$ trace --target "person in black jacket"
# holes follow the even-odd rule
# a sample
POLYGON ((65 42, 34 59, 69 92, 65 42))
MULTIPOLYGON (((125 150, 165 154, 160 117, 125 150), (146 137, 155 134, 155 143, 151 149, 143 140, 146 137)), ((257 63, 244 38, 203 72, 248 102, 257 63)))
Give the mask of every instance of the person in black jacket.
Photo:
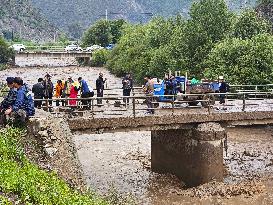
POLYGON ((220 104, 223 104, 224 106, 226 99, 226 93, 229 92, 229 86, 225 81, 223 76, 219 76, 219 92, 223 94, 220 94, 220 104))
MULTIPOLYGON (((127 75, 123 78, 122 83, 123 87, 122 85, 123 91, 123 96, 130 96, 131 91, 133 87, 133 82, 132 78, 130 74, 125 74, 127 75)), ((123 98, 123 102, 126 104, 124 105, 129 104, 129 98, 123 98)))
MULTIPOLYGON (((44 79, 40 78, 38 79, 38 83, 34 84, 32 88, 32 91, 34 95, 34 99, 43 99, 44 97, 44 89, 43 80, 44 79)), ((34 107, 39 108, 41 108, 42 104, 42 101, 34 101, 34 107)))
POLYGON ((45 99, 49 99, 48 103, 51 107, 52 103, 52 100, 54 88, 54 86, 51 80, 51 76, 48 74, 46 74, 43 84, 44 88, 44 97, 45 99))
MULTIPOLYGON (((102 73, 99 73, 99 76, 97 80, 96 81, 96 87, 97 93, 97 97, 103 97, 104 85, 107 79, 105 78, 104 80, 103 75, 102 73)), ((102 99, 97 99, 97 103, 100 107, 102 104, 102 99)))

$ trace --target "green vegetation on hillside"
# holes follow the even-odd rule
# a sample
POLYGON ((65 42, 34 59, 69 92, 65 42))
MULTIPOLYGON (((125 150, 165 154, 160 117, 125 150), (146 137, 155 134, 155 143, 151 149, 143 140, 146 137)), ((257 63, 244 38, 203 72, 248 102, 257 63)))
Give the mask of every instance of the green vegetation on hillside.
MULTIPOLYGON (((123 0, 69 0, 32 0, 33 4, 46 16, 51 23, 68 32, 74 36, 78 35, 73 28, 77 27, 80 28, 86 28, 95 23, 100 18, 105 19, 106 8, 108 11, 108 20, 123 19, 132 23, 145 23, 152 19, 151 12, 154 17, 170 17, 179 14, 187 18, 189 9, 195 0, 170 0, 172 1, 164 0, 123 0)), ((226 0, 230 8, 237 11, 247 7, 254 7, 256 0, 248 0, 245 6, 245 0, 226 0)))
POLYGON ((200 78, 208 77, 214 79, 221 75, 225 75, 225 77, 233 83, 266 83, 273 81, 272 52, 273 47, 271 33, 270 35, 272 25, 266 20, 258 16, 253 10, 246 10, 240 14, 233 13, 228 8, 224 0, 202 0, 197 3, 194 3, 190 11, 190 19, 185 19, 180 16, 173 18, 166 19, 162 18, 155 18, 147 24, 143 25, 128 25, 124 28, 123 33, 117 45, 108 56, 107 66, 110 71, 121 76, 128 72, 132 73, 138 82, 142 82, 144 74, 149 74, 155 77, 163 78, 165 72, 179 70, 190 75, 195 75, 200 78))
POLYGON ((0 7, 0 36, 3 35, 6 39, 10 40, 15 39, 18 37, 29 40, 36 41, 43 41, 52 40, 54 36, 58 30, 47 21, 37 9, 33 7, 31 0, 1 0, 0 7))
MULTIPOLYGON (((74 205, 78 204, 83 205, 88 205, 97 204, 104 205, 108 203, 101 199, 90 193, 81 193, 71 188, 61 179, 54 173, 47 172, 40 169, 29 161, 24 154, 23 150, 19 142, 22 135, 24 134, 25 130, 17 128, 10 128, 8 129, 0 130, 0 193, 11 193, 19 196, 21 203, 30 204, 59 205, 57 204, 70 205, 74 205)), ((4 201, 4 204, 10 204, 1 196, 0 201, 4 201)))

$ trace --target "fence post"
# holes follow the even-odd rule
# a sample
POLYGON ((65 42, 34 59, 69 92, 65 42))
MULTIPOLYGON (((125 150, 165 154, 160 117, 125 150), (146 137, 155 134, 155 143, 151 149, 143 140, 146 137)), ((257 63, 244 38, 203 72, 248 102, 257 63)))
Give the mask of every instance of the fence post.
POLYGON ((207 104, 208 102, 207 106, 208 104, 208 110, 209 116, 211 114, 210 105, 210 101, 211 97, 210 99, 211 95, 210 97, 211 94, 210 93, 208 94, 209 96, 207 104))
POLYGON ((47 98, 46 100, 46 109, 48 113, 49 111, 49 102, 47 98))
POLYGON ((172 115, 174 115, 174 98, 175 98, 173 94, 172 99, 172 115))
POLYGON ((133 115, 134 119, 136 116, 136 112, 135 107, 136 109, 135 102, 135 98, 134 96, 132 100, 133 106, 133 115))
POLYGON ((91 102, 91 112, 93 118, 94 112, 94 99, 92 97, 91 102))
POLYGON ((244 92, 243 97, 243 107, 242 111, 245 111, 246 105, 246 101, 245 97, 246 97, 244 92))

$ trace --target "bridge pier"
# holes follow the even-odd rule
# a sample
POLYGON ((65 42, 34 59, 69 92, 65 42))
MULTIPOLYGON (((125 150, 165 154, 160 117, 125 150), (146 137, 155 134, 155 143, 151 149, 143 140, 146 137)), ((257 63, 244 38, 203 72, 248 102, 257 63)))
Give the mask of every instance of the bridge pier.
POLYGON ((206 183, 212 180, 221 181, 223 180, 223 148, 222 141, 226 134, 225 130, 218 123, 204 123, 196 126, 196 127, 189 129, 152 131, 152 160, 151 165, 153 171, 161 173, 171 173, 177 176, 186 183, 187 186, 192 187, 206 183))

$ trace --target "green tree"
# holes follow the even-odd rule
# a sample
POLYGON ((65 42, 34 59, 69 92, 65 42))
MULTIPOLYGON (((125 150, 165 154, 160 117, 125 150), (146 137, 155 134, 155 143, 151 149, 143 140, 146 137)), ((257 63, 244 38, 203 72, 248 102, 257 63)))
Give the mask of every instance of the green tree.
POLYGON ((108 45, 108 44, 112 42, 112 38, 110 22, 105 20, 99 20, 87 30, 84 34, 82 41, 84 46, 89 46, 95 44, 100 45, 104 47, 108 45))
POLYGON ((190 19, 188 22, 185 32, 184 40, 186 45, 187 51, 185 54, 185 58, 188 59, 188 69, 194 74, 198 76, 202 75, 203 69, 203 65, 202 63, 207 56, 210 51, 213 47, 215 43, 225 38, 230 30, 231 26, 232 18, 232 14, 228 9, 226 4, 224 0, 201 0, 200 2, 194 3, 190 11, 190 19))
MULTIPOLYGON (((231 26, 231 20, 232 14, 228 9, 227 5, 224 0, 201 0, 200 2, 194 3, 190 10, 190 18, 191 16, 190 22, 193 27, 199 27, 200 30, 205 32, 211 40, 212 42, 216 42, 223 39, 229 31, 231 26)), ((194 33, 198 34, 198 31, 194 33)))
POLYGON ((256 35, 263 33, 269 33, 270 31, 270 26, 268 22, 264 19, 263 18, 258 16, 256 12, 252 10, 246 10, 236 19, 233 28, 232 36, 243 39, 251 38, 256 35))
POLYGON ((104 66, 106 64, 108 57, 110 51, 109 51, 105 49, 100 49, 96 51, 95 51, 92 56, 92 66, 99 67, 104 66))
POLYGON ((234 38, 226 39, 218 43, 208 56, 206 63, 207 68, 205 74, 209 79, 217 79, 219 75, 224 75, 229 81, 233 83, 244 84, 255 84, 272 83, 273 79, 273 37, 268 34, 260 34, 250 39, 240 40, 242 39, 234 38))
POLYGON ((13 56, 14 55, 12 49, 10 49, 8 45, 2 37, 0 35, 0 64, 6 64, 13 56))
POLYGON ((112 43, 115 44, 117 43, 122 35, 122 31, 124 26, 126 23, 126 21, 122 19, 120 19, 116 20, 110 21, 110 25, 112 38, 112 43))
POLYGON ((145 35, 146 25, 127 25, 125 28, 124 33, 121 38, 118 44, 109 55, 109 59, 107 63, 107 66, 110 70, 112 72, 120 76, 121 76, 128 72, 135 73, 134 78, 141 79, 143 73, 145 74, 149 60, 150 60, 147 54, 148 49, 145 42, 145 35))
POLYGON ((61 33, 60 36, 59 35, 57 41, 58 39, 58 43, 60 43, 62 45, 68 45, 69 44, 69 40, 68 36, 64 33, 61 33))
POLYGON ((127 72, 133 73, 135 78, 138 82, 142 82, 144 74, 150 74, 157 77, 162 77, 168 69, 168 63, 169 55, 167 47, 170 41, 170 36, 172 35, 173 31, 178 24, 182 24, 180 18, 179 22, 175 19, 166 20, 162 18, 154 18, 149 24, 143 25, 127 25, 124 30, 123 34, 118 44, 110 54, 109 59, 107 63, 107 67, 114 73, 118 75, 123 75, 127 72))

